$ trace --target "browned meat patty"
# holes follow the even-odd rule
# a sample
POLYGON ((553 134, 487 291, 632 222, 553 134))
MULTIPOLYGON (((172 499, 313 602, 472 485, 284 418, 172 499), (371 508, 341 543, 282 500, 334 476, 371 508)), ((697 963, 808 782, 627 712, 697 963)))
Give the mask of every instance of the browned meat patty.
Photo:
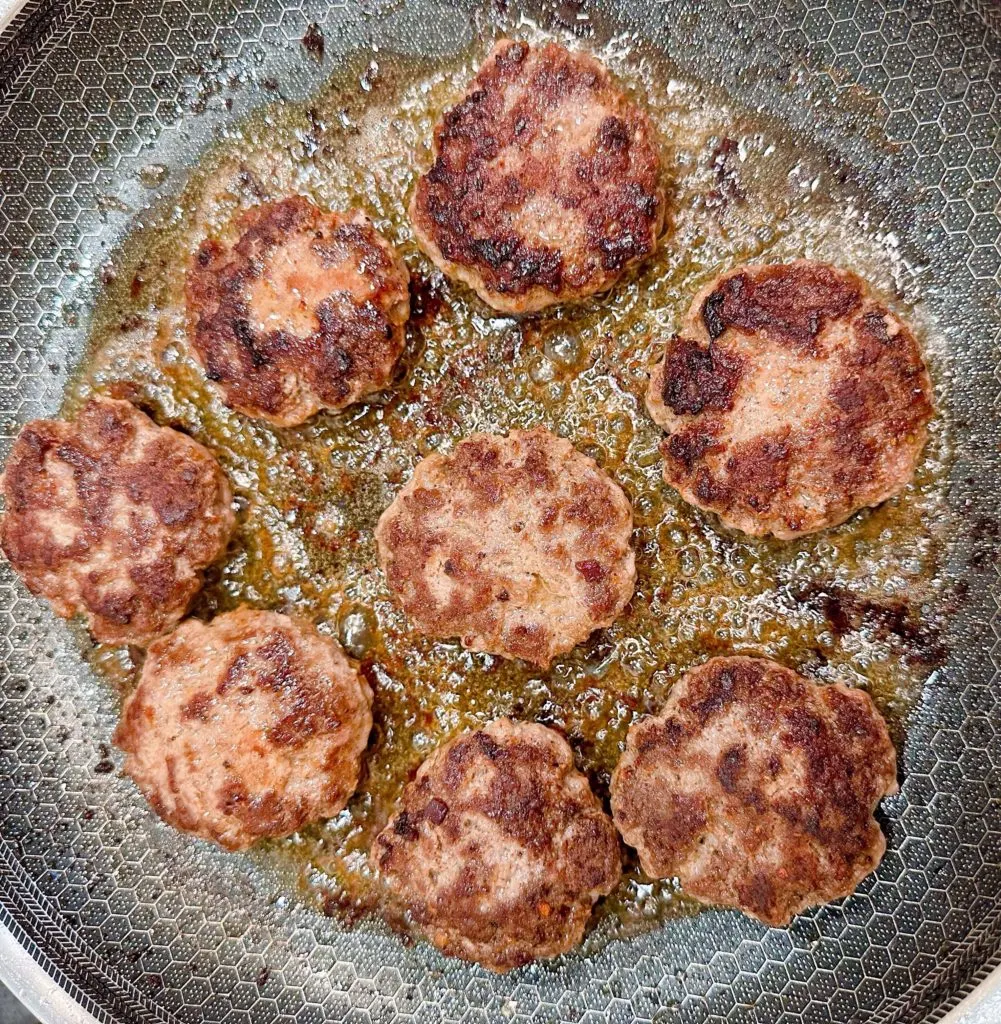
POLYGON ((638 850, 643 872, 654 878, 679 877, 685 892, 708 903, 737 908, 771 925, 782 926, 803 909, 849 895, 882 859, 886 841, 872 813, 882 797, 897 791, 895 752, 884 721, 865 692, 840 685, 820 686, 771 661, 746 657, 720 657, 690 671, 676 683, 661 714, 634 723, 611 785, 613 818, 625 841, 638 850))
POLYGON ((138 687, 126 702, 114 742, 126 752, 125 769, 159 815, 171 825, 236 851, 263 837, 282 837, 313 821, 338 814, 354 792, 372 725, 370 688, 348 662, 338 645, 309 624, 272 612, 243 608, 218 616, 209 626, 193 618, 150 646, 138 687))
POLYGON ((284 427, 300 424, 321 409, 339 410, 388 385, 405 344, 404 327, 409 315, 409 274, 392 247, 360 212, 344 215, 323 211, 301 195, 261 205, 246 212, 237 223, 235 241, 205 240, 189 268, 186 287, 190 339, 209 379, 219 384, 227 404, 246 414, 284 427))
POLYGON ((431 169, 419 179, 409 210, 418 241, 437 266, 475 290, 492 308, 511 313, 525 313, 608 289, 629 267, 653 253, 664 221, 666 202, 655 132, 648 117, 629 100, 598 61, 550 42, 536 47, 504 39, 494 47, 459 104, 445 114, 434 134, 435 158, 431 169))
POLYGON ((571 748, 559 734, 543 726, 499 719, 476 731, 464 733, 438 749, 423 764, 403 794, 402 807, 372 844, 371 861, 434 945, 447 954, 476 962, 498 973, 568 951, 579 943, 596 899, 613 891, 621 876, 620 850, 614 827, 590 789, 586 778, 574 769, 571 748))
POLYGON ((176 625, 202 585, 202 571, 224 553, 234 525, 229 483, 210 451, 184 434, 157 425, 128 402, 97 397, 86 404, 75 421, 35 420, 25 425, 11 450, 2 481, 6 510, 0 529, 0 543, 7 558, 32 592, 45 597, 61 617, 85 616, 94 638, 105 643, 143 645, 176 625))
POLYGON ((926 426, 933 413, 931 384, 917 344, 909 328, 871 296, 865 283, 854 274, 819 262, 798 261, 787 264, 742 266, 720 275, 695 298, 680 332, 667 342, 664 359, 653 373, 646 402, 652 416, 670 435, 663 444, 664 477, 689 503, 718 514, 724 524, 751 534, 789 538, 837 525, 863 507, 874 506, 899 492, 911 480, 926 438, 926 426))
POLYGON ((435 454, 423 460, 379 522, 376 533, 380 561, 391 590, 418 631, 437 637, 459 636, 465 648, 526 660, 546 668, 554 656, 570 650, 596 629, 611 624, 631 598, 635 579, 634 555, 631 548, 632 510, 626 495, 593 461, 543 428, 512 432, 506 437, 478 434, 461 441, 451 455, 435 454))

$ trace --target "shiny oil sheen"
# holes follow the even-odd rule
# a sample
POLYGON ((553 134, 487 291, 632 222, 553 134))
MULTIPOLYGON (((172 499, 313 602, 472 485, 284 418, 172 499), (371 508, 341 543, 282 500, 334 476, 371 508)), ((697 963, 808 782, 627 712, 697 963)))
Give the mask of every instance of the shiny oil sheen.
MULTIPOLYGON (((936 330, 906 298, 913 275, 880 211, 871 208, 817 147, 762 116, 731 106, 710 87, 685 79, 635 40, 619 38, 597 52, 649 109, 662 137, 670 197, 667 232, 655 257, 603 298, 524 320, 494 314, 464 288, 447 284, 415 246, 404 209, 416 176, 430 161, 431 127, 472 75, 487 46, 434 66, 384 53, 357 58, 307 102, 276 101, 224 132, 170 203, 146 213, 104 271, 88 355, 65 400, 67 414, 94 391, 130 397, 162 422, 185 430, 214 451, 233 483, 240 514, 237 533, 224 564, 211 577, 193 612, 205 618, 243 603, 303 614, 339 638, 374 688, 376 725, 360 790, 340 817, 253 853, 295 879, 320 908, 351 920, 375 912, 402 924, 366 865, 368 847, 418 763, 452 733, 503 714, 545 722, 566 732, 582 768, 603 796, 632 720, 659 709, 680 672, 709 656, 734 651, 767 655, 823 681, 842 681, 868 689, 901 741, 913 703, 942 654, 937 620, 952 598, 939 570, 950 530, 945 494, 949 441, 945 419, 936 419, 918 477, 899 497, 832 530, 788 544, 733 535, 679 499, 661 480, 658 430, 642 403, 649 370, 700 284, 734 262, 816 257, 857 269, 913 324, 929 353, 933 377, 944 373, 936 330), (568 438, 618 480, 634 504, 638 576, 635 596, 623 617, 544 672, 414 635, 391 600, 377 562, 372 529, 419 459, 477 430, 501 431, 540 424, 568 438), (226 409, 185 346, 184 273, 196 245, 249 205, 293 192, 304 193, 326 208, 364 210, 402 253, 413 274, 414 313, 396 387, 339 415, 322 414, 299 429, 277 430, 226 409)), ((592 944, 695 909, 670 883, 650 884, 630 865, 620 890, 601 905, 592 944)), ((138 661, 128 651, 97 647, 92 664, 124 693, 134 684, 138 661)))

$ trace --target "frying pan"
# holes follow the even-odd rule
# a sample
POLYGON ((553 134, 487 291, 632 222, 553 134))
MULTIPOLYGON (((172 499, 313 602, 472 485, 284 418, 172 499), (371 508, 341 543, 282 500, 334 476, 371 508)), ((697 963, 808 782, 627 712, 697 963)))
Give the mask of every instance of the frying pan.
MULTIPOLYGON (((347 929, 287 895, 253 859, 223 856, 162 829, 149 829, 138 796, 105 764, 118 701, 83 663, 78 637, 0 567, 0 925, 0 968, 48 1020, 74 1020, 64 991, 101 1022, 574 1021, 919 1022, 940 1020, 984 980, 1001 959, 1001 694, 996 663, 999 584, 996 563, 1001 462, 998 423, 999 269, 1001 265, 1001 8, 984 0, 678 0, 577 0, 516 10, 503 17, 527 16, 558 34, 631 32, 662 50, 687 76, 713 83, 747 108, 762 110, 820 141, 893 216, 892 229, 913 259, 924 302, 950 349, 942 400, 956 439, 948 502, 960 527, 944 568, 954 585, 944 663, 928 674, 902 749, 902 790, 882 811, 889 849, 877 873, 845 904, 804 914, 787 930, 771 930, 733 913, 705 912, 596 950, 497 978, 375 928, 347 929)), ((104 200, 109 194, 141 207, 137 170, 158 163, 172 171, 157 195, 176 189, 186 167, 226 121, 267 100, 267 79, 296 97, 313 90, 344 54, 362 47, 442 56, 466 47, 490 10, 444 0, 235 0, 30 0, 0 38, 0 409, 3 453, 25 419, 53 412, 82 349, 97 270, 133 215, 104 200), (191 100, 221 66, 244 82, 231 112, 213 103, 195 113, 191 100), (298 44, 309 22, 319 22, 327 43, 322 65, 298 44)), ((961 1014, 987 1022, 1001 1012, 983 991, 961 1014)))

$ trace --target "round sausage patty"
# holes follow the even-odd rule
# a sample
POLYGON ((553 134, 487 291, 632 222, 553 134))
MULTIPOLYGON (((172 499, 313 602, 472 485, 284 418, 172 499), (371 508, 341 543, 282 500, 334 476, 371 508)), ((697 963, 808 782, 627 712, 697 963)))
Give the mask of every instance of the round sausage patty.
POLYGON ((404 327, 409 315, 409 274, 392 247, 360 212, 344 215, 323 211, 301 195, 251 208, 236 223, 236 241, 205 240, 197 251, 188 273, 186 287, 190 339, 209 379, 219 384, 227 404, 248 415, 282 426, 298 425, 321 409, 339 410, 388 385, 405 343, 404 327))
POLYGON ((2 480, 6 510, 0 529, 0 543, 9 561, 31 591, 48 599, 57 614, 68 618, 82 613, 98 642, 143 645, 171 628, 182 618, 202 583, 202 570, 223 555, 234 525, 230 486, 217 461, 207 449, 179 431, 158 426, 128 402, 97 397, 86 404, 74 421, 38 420, 27 423, 13 445, 2 480))
POLYGON ((437 948, 499 972, 568 951, 579 943, 596 900, 616 888, 621 874, 620 850, 615 830, 583 775, 574 769, 571 748, 559 733, 538 724, 516 723, 502 717, 479 730, 464 733, 439 748, 423 764, 403 794, 402 806, 373 844, 371 862, 437 948))
POLYGON ((865 692, 838 684, 820 686, 769 660, 744 657, 718 657, 692 670, 676 683, 661 714, 634 723, 611 784, 613 818, 625 841, 637 849, 643 871, 652 878, 679 878, 686 893, 706 902, 739 909, 771 925, 781 926, 805 908, 849 895, 882 858, 886 841, 872 813, 882 797, 897 791, 895 751, 882 718, 865 692))
POLYGON ((435 162, 419 180, 409 210, 415 234, 422 248, 444 272, 472 287, 487 304, 506 313, 525 313, 608 289, 629 267, 653 253, 665 218, 666 199, 661 179, 661 163, 651 121, 623 93, 600 62, 551 42, 536 46, 504 39, 494 47, 459 104, 446 113, 434 132, 435 162))
POLYGON ((159 815, 171 825, 236 851, 263 837, 283 837, 312 821, 338 814, 355 790, 372 725, 370 688, 348 662, 338 645, 309 624, 274 612, 243 608, 216 617, 209 625, 192 618, 150 646, 138 686, 126 702, 114 742, 126 752, 125 769, 159 815))
POLYGON ((459 637, 466 648, 525 660, 547 668, 552 658, 573 648, 594 630, 611 624, 631 598, 635 579, 634 555, 630 545, 633 511, 623 491, 590 459, 542 428, 502 436, 478 434, 461 441, 450 455, 435 454, 424 459, 378 523, 376 534, 380 561, 391 590, 418 631, 437 637, 459 637))
POLYGON ((653 374, 646 402, 653 417, 670 435, 662 446, 665 480, 693 505, 718 514, 724 524, 750 534, 790 538, 840 524, 860 508, 877 505, 900 491, 911 480, 926 438, 926 426, 933 413, 931 383, 912 332, 870 294, 867 286, 857 275, 819 262, 797 261, 788 264, 741 266, 720 275, 695 298, 681 331, 667 342, 664 358, 653 374))

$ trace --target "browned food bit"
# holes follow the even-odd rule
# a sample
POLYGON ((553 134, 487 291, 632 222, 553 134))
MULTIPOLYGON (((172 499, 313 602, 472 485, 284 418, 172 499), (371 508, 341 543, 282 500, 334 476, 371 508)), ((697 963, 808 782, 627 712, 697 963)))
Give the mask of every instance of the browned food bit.
POLYGON ((84 616, 95 639, 105 643, 143 645, 172 628, 183 616, 202 584, 202 571, 224 553, 234 525, 230 485, 213 455, 205 447, 178 431, 160 427, 128 402, 94 397, 72 422, 39 419, 25 424, 10 453, 2 482, 6 509, 0 529, 0 544, 10 563, 32 592, 45 597, 61 617, 84 616))
POLYGON ((567 952, 579 943, 596 900, 615 889, 621 874, 620 851, 615 829, 582 774, 575 770, 571 748, 559 733, 538 724, 516 723, 502 717, 479 730, 463 733, 435 751, 422 765, 405 791, 398 811, 372 845, 371 863, 433 943, 446 954, 467 959, 499 972, 567 952))
POLYGON ((650 118, 628 99, 599 61, 551 42, 536 46, 504 39, 494 47, 460 102, 445 114, 434 133, 435 160, 419 180, 409 208, 415 235, 431 259, 449 275, 469 285, 488 305, 508 313, 526 313, 608 289, 626 270, 653 252, 665 218, 666 201, 655 134, 650 118))
POLYGON ((311 22, 307 27, 301 41, 304 48, 311 57, 317 61, 322 62, 325 49, 325 42, 322 30, 316 22, 311 22))
POLYGON ((401 259, 362 213, 326 213, 301 195, 256 206, 239 217, 232 240, 207 239, 200 245, 187 274, 186 295, 191 343, 210 380, 218 383, 228 404, 246 414, 284 427, 300 424, 321 409, 339 410, 388 385, 405 343, 405 326, 409 313, 409 275, 401 259))
POLYGON ((663 444, 664 478, 690 503, 717 514, 725 525, 752 534, 790 538, 840 524, 861 508, 877 505, 900 491, 913 477, 933 412, 931 383, 915 338, 907 326, 871 295, 866 284, 854 273, 806 260, 786 264, 741 266, 720 275, 696 296, 679 333, 667 342, 664 358, 652 375, 646 402, 652 417, 670 434, 663 444))
POLYGON ((643 871, 653 878, 679 878, 686 893, 708 903, 737 908, 771 925, 785 925, 800 910, 849 895, 880 861, 887 845, 873 814, 880 799, 897 791, 895 752, 884 721, 866 693, 840 684, 820 686, 767 659, 721 656, 690 671, 675 684, 661 713, 633 724, 611 783, 612 815, 625 841, 637 849, 643 871))
POLYGON ((594 630, 612 624, 632 595, 635 578, 634 554, 631 548, 632 510, 622 490, 589 458, 576 451, 569 442, 538 428, 502 436, 478 434, 461 441, 451 455, 435 454, 423 460, 379 522, 376 533, 380 561, 390 589, 417 630, 436 637, 460 637, 465 647, 548 666, 552 658, 573 648, 594 630))
POLYGON ((361 761, 372 726, 372 690, 347 660, 337 644, 308 623, 272 612, 242 608, 216 617, 209 625, 192 618, 149 648, 138 687, 126 702, 114 742, 127 754, 124 767, 154 809, 167 823, 233 850, 243 849, 260 838, 285 836, 316 819, 329 818, 343 809, 358 783, 361 761))

